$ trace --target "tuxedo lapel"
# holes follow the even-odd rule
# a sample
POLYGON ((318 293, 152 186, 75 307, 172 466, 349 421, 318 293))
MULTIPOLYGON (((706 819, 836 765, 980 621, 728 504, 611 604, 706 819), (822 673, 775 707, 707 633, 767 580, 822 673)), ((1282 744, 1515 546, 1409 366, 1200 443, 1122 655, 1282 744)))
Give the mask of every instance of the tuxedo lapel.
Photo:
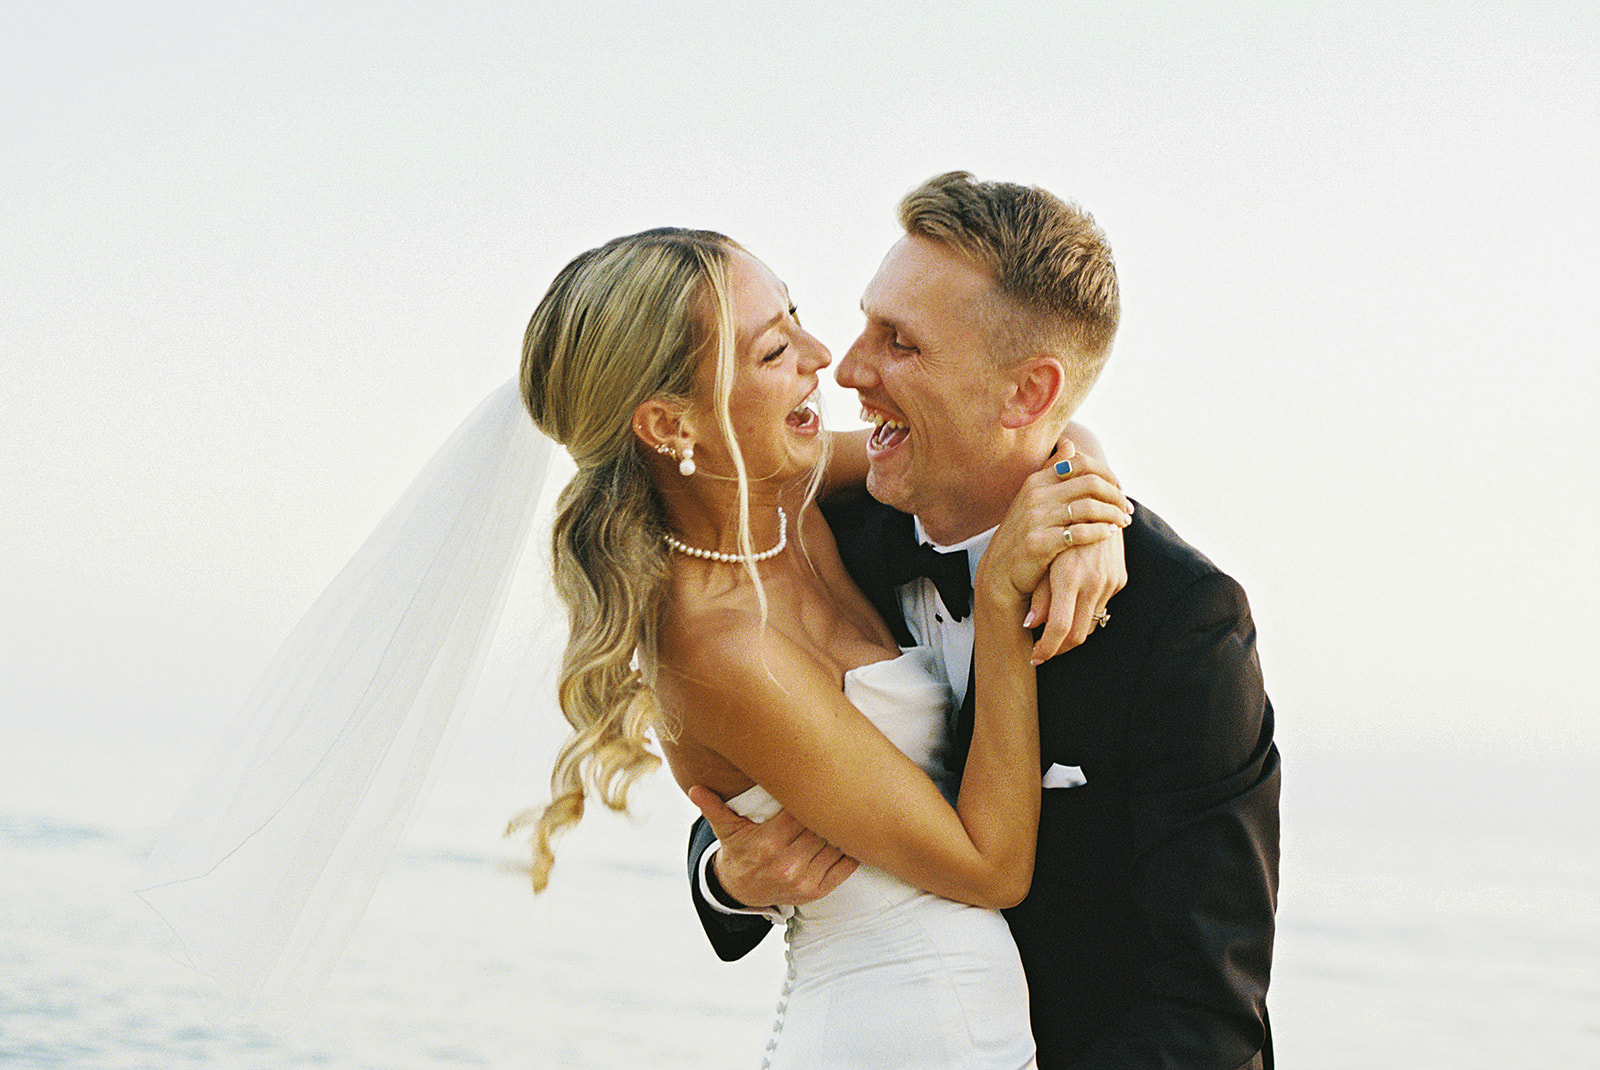
MULTIPOLYGON (((893 577, 899 570, 885 568, 885 562, 917 544, 912 516, 891 509, 862 494, 858 499, 844 501, 832 500, 823 504, 823 511, 833 530, 843 563, 893 633, 896 641, 902 648, 916 644, 905 622, 903 608, 893 577)), ((974 725, 974 673, 969 662, 969 685, 958 714, 952 744, 951 769, 963 769, 974 725)))
POLYGON ((916 644, 906 625, 898 591, 892 581, 893 571, 884 567, 885 562, 916 543, 912 516, 884 507, 863 494, 858 501, 823 504, 823 511, 833 530, 843 563, 881 617, 889 626, 897 644, 903 648, 916 644))
POLYGON ((958 715, 953 739, 951 741, 950 768, 959 771, 964 769, 970 746, 975 723, 975 700, 976 684, 975 657, 968 665, 968 685, 958 715))

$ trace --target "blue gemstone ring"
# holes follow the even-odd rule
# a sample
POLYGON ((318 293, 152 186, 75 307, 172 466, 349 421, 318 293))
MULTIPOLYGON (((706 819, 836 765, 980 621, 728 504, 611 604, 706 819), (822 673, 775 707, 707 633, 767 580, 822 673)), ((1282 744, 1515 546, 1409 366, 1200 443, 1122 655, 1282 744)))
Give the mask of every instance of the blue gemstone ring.
POLYGON ((1058 477, 1065 477, 1071 474, 1073 470, 1072 462, 1068 459, 1064 459, 1057 462, 1054 466, 1054 470, 1058 477))

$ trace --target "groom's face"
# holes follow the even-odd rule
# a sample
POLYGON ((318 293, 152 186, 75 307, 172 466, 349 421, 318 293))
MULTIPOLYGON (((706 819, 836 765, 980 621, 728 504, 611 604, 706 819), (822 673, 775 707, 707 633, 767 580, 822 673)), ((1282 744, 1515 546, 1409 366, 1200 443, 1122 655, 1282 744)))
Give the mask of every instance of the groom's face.
MULTIPOLYGON (((995 282, 984 267, 942 244, 920 236, 907 236, 893 246, 862 296, 866 327, 839 363, 835 376, 840 385, 859 392, 863 418, 875 425, 868 448, 870 466, 868 488, 875 498, 900 510, 917 514, 938 541, 957 541, 992 526, 994 465, 1004 447, 1000 413, 1007 385, 991 352, 995 282)), ((1007 488, 999 503, 1001 513, 1014 488, 1007 488)))

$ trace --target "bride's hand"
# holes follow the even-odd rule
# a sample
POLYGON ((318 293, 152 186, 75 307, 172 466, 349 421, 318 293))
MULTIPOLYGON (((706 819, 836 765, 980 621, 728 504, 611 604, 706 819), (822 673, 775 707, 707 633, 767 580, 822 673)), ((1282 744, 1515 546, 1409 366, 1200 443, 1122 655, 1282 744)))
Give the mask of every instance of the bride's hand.
POLYGON ((1093 627, 1095 614, 1125 581, 1119 531, 1131 521, 1132 503, 1123 495, 1103 463, 1086 454, 1072 454, 1068 443, 1051 466, 1029 477, 1013 501, 980 565, 978 587, 989 595, 1029 609, 1023 622, 1028 628, 1048 619, 1047 631, 1035 646, 1034 664, 1081 641, 1093 627), (1112 548, 1102 545, 1114 539, 1112 548))
MULTIPOLYGON (((1036 665, 1081 644, 1108 615, 1106 607, 1110 599, 1127 584, 1127 576, 1122 529, 1125 523, 1119 518, 1114 529, 1101 524, 1084 525, 1071 546, 1052 559, 1046 580, 1035 589, 1026 621, 1029 628, 1045 624, 1034 647, 1033 658, 1036 665)), ((1117 491, 1111 500, 1101 500, 1130 517, 1134 506, 1121 492, 1116 478, 1100 458, 1076 451, 1071 442, 1064 440, 1056 460, 1067 459, 1073 465, 1072 478, 1094 474, 1117 491)), ((1082 484, 1088 494, 1093 495, 1104 486, 1096 480, 1082 484)), ((1074 515, 1089 516, 1087 505, 1073 507, 1074 515)))

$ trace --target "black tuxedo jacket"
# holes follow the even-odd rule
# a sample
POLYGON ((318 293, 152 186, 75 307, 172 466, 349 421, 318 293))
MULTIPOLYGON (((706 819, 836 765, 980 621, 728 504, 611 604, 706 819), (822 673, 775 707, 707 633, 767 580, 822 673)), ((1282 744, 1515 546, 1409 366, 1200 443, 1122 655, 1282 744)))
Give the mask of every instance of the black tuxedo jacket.
MULTIPOLYGON (((1029 897, 1006 913, 1029 981, 1031 1013, 1041 1069, 1272 1067, 1271 1039, 1264 1000, 1269 977, 1277 889, 1279 768, 1271 713, 1256 657, 1254 629, 1243 590, 1142 505, 1124 535, 1129 583, 1109 604, 1113 620, 1079 647, 1038 668, 1042 772, 1054 764, 1081 768, 1086 784, 1044 791, 1035 872, 1029 897)), ((911 518, 863 497, 826 507, 845 565, 904 645, 911 645, 897 596, 878 567, 889 547, 909 545, 911 518)), ((697 910, 720 957, 732 960, 750 951, 770 927, 765 918, 724 915, 703 904, 693 879, 697 910)), ((971 732, 973 696, 970 687, 954 747, 961 761, 971 732)), ((702 819, 690 838, 690 874, 712 837, 702 819)))

